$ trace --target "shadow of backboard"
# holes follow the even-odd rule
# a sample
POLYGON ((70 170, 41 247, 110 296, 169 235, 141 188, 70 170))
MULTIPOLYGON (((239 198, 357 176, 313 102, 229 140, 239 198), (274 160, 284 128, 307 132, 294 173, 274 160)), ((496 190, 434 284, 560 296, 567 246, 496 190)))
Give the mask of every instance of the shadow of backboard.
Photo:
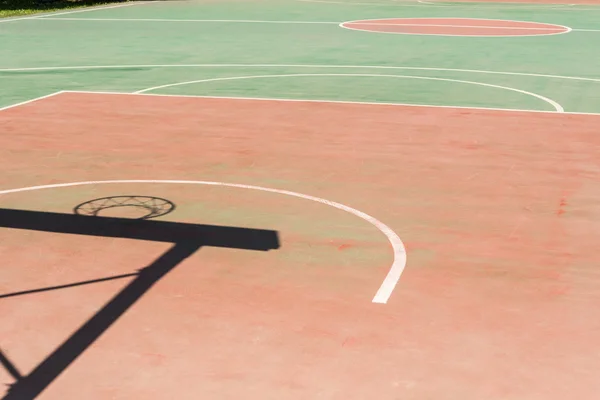
MULTIPOLYGON (((22 229, 53 233, 133 239, 151 241, 173 243, 172 247, 150 264, 140 269, 137 273, 124 275, 119 277, 130 276, 134 277, 126 286, 28 374, 24 376, 20 374, 15 364, 4 354, 0 351, 0 362, 16 382, 11 385, 3 400, 27 400, 34 399, 44 390, 78 357, 90 346, 121 316, 157 282, 184 260, 202 247, 207 246, 247 250, 264 251, 280 248, 279 236, 276 231, 268 230, 148 220, 106 217, 96 217, 68 214, 10 209, 0 209, 0 228, 22 229)), ((112 277, 77 284, 84 284, 116 278, 112 277)), ((16 293, 21 294, 53 289, 60 287, 16 293)), ((0 298, 16 295, 17 294, 0 294, 0 298)))

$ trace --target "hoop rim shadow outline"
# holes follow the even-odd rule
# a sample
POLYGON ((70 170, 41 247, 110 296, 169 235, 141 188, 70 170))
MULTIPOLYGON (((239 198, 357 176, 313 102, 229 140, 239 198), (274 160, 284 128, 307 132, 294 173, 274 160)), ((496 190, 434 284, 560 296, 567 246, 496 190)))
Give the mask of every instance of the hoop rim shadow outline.
POLYGON ((149 219, 163 216, 175 211, 176 206, 172 201, 162 198, 154 196, 134 195, 120 195, 118 196, 110 196, 93 199, 79 204, 73 208, 73 213, 80 215, 92 216, 97 217, 99 212, 106 209, 125 207, 134 207, 143 208, 149 211, 147 215, 133 219, 149 219), (139 198, 149 199, 146 202, 126 203, 127 200, 133 200, 139 198), (162 205, 167 207, 159 212, 155 211, 160 208, 154 203, 157 200, 163 203, 162 205), (81 212, 85 206, 97 207, 86 210, 91 213, 85 213, 81 212), (100 205, 93 204, 99 201, 103 201, 104 202, 100 205), (153 202, 154 207, 146 204, 151 201, 153 202), (122 202, 119 202, 114 199, 126 199, 122 202), (114 202, 114 204, 105 205, 110 202, 114 202))

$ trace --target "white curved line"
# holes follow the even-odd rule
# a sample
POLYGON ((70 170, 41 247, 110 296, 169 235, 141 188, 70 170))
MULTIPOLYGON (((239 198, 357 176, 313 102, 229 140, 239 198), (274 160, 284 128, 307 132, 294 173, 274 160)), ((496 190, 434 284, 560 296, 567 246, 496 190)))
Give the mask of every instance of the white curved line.
POLYGON ((65 70, 99 69, 140 68, 249 68, 314 68, 365 69, 420 70, 433 71, 474 73, 517 76, 526 76, 585 81, 600 82, 600 78, 592 78, 545 74, 514 72, 464 69, 443 68, 435 67, 420 67, 386 66, 354 65, 330 65, 308 64, 132 64, 130 65, 99 65, 77 66, 34 67, 10 68, 0 68, 0 72, 52 71, 65 70))
POLYGON ((313 201, 333 207, 337 209, 345 211, 366 221, 374 226, 386 236, 392 247, 394 259, 389 271, 371 302, 385 304, 387 302, 399 280, 406 265, 406 251, 403 242, 395 232, 385 224, 373 217, 365 213, 343 204, 321 198, 290 191, 251 185, 229 183, 209 181, 177 180, 105 180, 103 181, 90 181, 54 184, 36 186, 13 189, 0 190, 0 195, 38 190, 69 187, 88 185, 134 183, 175 184, 192 184, 241 188, 286 195, 313 201))
MULTIPOLYGON (((347 24, 357 24, 362 22, 391 20, 404 19, 412 19, 416 20, 423 19, 456 19, 456 17, 416 17, 412 18, 409 17, 405 18, 384 18, 346 21, 339 24, 339 27, 350 30, 372 32, 376 33, 409 35, 424 36, 437 36, 460 37, 479 37, 500 38, 507 37, 511 38, 516 37, 543 36, 559 35, 569 33, 574 29, 566 26, 555 24, 551 24, 551 25, 562 28, 565 30, 546 33, 537 33, 513 35, 482 35, 448 34, 397 32, 389 32, 365 29, 361 29, 344 26, 347 24)), ((467 19, 485 21, 497 21, 521 23, 546 24, 533 21, 520 21, 505 19, 473 18, 460 18, 463 19, 467 19)))
POLYGON ((488 26, 466 25, 437 24, 421 24, 399 23, 392 23, 388 24, 384 23, 365 23, 361 21, 353 21, 349 22, 345 22, 342 24, 353 24, 373 26, 397 26, 420 27, 439 27, 462 28, 503 29, 507 29, 537 31, 557 31, 564 32, 564 27, 556 28, 539 28, 523 27, 501 26, 488 26))
POLYGON ((373 77, 386 77, 425 80, 444 81, 484 86, 511 91, 535 97, 551 105, 557 112, 564 113, 564 108, 558 103, 553 100, 537 94, 522 90, 503 86, 477 82, 451 79, 447 78, 441 78, 414 76, 398 75, 368 74, 282 74, 280 75, 268 75, 246 76, 232 77, 214 78, 167 84, 143 89, 133 93, 140 94, 159 89, 170 87, 192 84, 220 81, 268 78, 295 77, 330 76, 373 77))

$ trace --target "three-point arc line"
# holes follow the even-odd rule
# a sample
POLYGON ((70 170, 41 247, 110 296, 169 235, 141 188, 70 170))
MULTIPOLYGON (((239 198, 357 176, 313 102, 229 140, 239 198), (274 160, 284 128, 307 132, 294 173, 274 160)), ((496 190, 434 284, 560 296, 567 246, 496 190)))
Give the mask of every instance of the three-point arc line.
POLYGON ((399 236, 389 227, 377 219, 363 212, 343 204, 317 197, 290 191, 251 185, 220 182, 208 181, 182 180, 105 180, 103 181, 89 181, 43 185, 4 190, 0 190, 0 195, 38 190, 79 186, 89 185, 110 184, 130 184, 137 183, 160 184, 189 184, 218 186, 254 190, 279 194, 305 199, 324 204, 349 213, 362 219, 374 226, 386 236, 392 247, 393 251, 393 261, 388 273, 371 301, 375 303, 385 304, 389 299, 399 280, 406 265, 407 260, 405 247, 399 236))

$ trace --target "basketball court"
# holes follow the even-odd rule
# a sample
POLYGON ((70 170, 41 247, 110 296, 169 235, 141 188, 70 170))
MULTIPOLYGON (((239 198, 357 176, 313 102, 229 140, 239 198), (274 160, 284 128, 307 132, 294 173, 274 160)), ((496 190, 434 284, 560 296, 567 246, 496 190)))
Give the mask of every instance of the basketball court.
POLYGON ((600 283, 598 246, 600 211, 600 52, 600 7, 592 4, 498 3, 366 0, 206 1, 129 2, 100 8, 0 20, 0 258, 0 376, 2 399, 369 399, 594 399, 600 389, 598 352, 600 283))

